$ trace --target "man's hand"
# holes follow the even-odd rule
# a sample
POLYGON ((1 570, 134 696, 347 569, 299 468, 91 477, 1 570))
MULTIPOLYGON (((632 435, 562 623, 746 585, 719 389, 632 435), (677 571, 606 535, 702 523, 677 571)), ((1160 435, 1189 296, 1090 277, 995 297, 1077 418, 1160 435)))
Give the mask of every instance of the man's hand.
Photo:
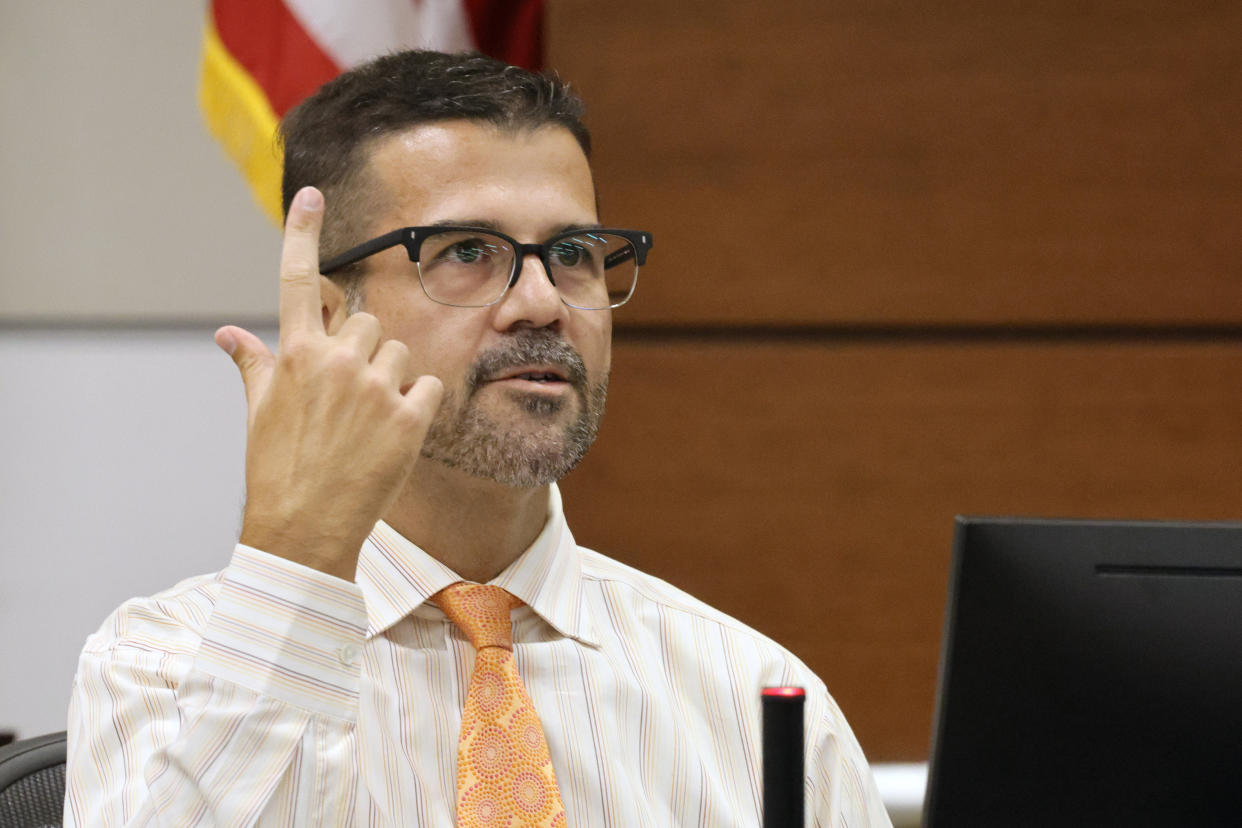
POLYGON ((354 313, 333 336, 325 330, 318 267, 318 245, 323 213, 323 195, 309 186, 298 193, 289 210, 281 259, 278 355, 274 355, 254 334, 231 325, 216 332, 216 343, 230 354, 242 374, 248 406, 247 487, 241 542, 348 580, 354 579, 358 551, 369 531, 398 494, 416 462, 426 431, 437 411, 442 391, 440 379, 423 375, 407 391, 403 386, 409 353, 403 342, 382 339, 380 323, 369 313, 354 313))

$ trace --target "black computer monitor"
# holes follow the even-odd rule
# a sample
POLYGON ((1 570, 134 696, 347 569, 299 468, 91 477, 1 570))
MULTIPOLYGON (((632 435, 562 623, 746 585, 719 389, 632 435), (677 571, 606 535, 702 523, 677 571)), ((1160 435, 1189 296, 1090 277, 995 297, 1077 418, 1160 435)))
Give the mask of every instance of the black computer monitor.
POLYGON ((928 828, 987 826, 1242 826, 1242 524, 958 518, 949 589, 925 815, 928 828))

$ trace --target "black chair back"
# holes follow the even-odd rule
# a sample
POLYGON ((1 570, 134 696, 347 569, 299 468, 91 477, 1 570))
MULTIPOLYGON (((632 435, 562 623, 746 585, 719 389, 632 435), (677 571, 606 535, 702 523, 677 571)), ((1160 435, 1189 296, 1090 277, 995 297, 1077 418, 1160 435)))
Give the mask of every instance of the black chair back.
POLYGON ((0 749, 0 826, 7 828, 58 828, 62 825, 65 791, 66 733, 62 731, 13 743, 0 749))

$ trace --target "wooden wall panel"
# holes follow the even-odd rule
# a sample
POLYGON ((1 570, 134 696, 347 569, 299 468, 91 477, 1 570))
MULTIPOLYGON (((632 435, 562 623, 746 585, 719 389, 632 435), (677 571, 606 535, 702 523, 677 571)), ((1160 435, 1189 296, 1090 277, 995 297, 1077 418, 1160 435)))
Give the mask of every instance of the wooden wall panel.
POLYGON ((1004 3, 934 0, 899 3, 864 0, 694 0, 690 2, 553 0, 548 5, 549 63, 584 91, 597 144, 595 166, 606 220, 651 229, 657 244, 637 301, 618 316, 618 324, 697 324, 921 325, 1242 323, 1242 17, 1242 4, 1222 0, 1004 3))
POLYGON ((613 407, 596 450, 562 487, 578 538, 676 583, 788 644, 826 678, 874 759, 926 758, 954 513, 1193 518, 1242 518, 1242 152, 1242 5, 1214 0, 1010 3, 781 0, 596 3, 589 0, 550 0, 548 22, 549 63, 583 90, 597 144, 594 163, 605 220, 651 229, 657 242, 634 302, 619 312, 613 407), (1163 326, 1164 340, 1135 340, 1124 327, 1163 326))
POLYGON ((876 341, 871 343, 635 341, 616 344, 610 408, 598 443, 581 467, 562 484, 568 516, 579 541, 667 579, 785 643, 819 673, 842 705, 872 760, 922 759, 927 752, 953 516, 958 513, 1020 513, 1032 515, 1212 519, 1242 517, 1242 342, 876 341))

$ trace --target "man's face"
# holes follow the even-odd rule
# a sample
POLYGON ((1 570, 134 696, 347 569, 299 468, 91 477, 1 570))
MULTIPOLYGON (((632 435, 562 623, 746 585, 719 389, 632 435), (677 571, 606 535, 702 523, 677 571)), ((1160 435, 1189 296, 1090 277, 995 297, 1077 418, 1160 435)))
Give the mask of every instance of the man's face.
MULTIPOLYGON (((544 485, 563 476, 579 461, 593 440, 604 406, 610 362, 611 314, 606 310, 577 310, 564 305, 537 257, 526 256, 519 280, 497 304, 481 308, 452 307, 433 302, 422 292, 415 267, 401 246, 371 257, 363 288, 365 309, 380 320, 386 337, 403 341, 410 350, 409 382, 423 373, 438 376, 445 386, 444 402, 423 446, 423 456, 469 474, 520 487, 544 485)), ((466 120, 421 126, 381 140, 372 152, 369 170, 380 206, 368 238, 400 227, 446 223, 494 228, 524 243, 538 243, 567 228, 592 225, 597 221, 593 184, 587 160, 572 134, 557 126, 513 133, 466 120)))

